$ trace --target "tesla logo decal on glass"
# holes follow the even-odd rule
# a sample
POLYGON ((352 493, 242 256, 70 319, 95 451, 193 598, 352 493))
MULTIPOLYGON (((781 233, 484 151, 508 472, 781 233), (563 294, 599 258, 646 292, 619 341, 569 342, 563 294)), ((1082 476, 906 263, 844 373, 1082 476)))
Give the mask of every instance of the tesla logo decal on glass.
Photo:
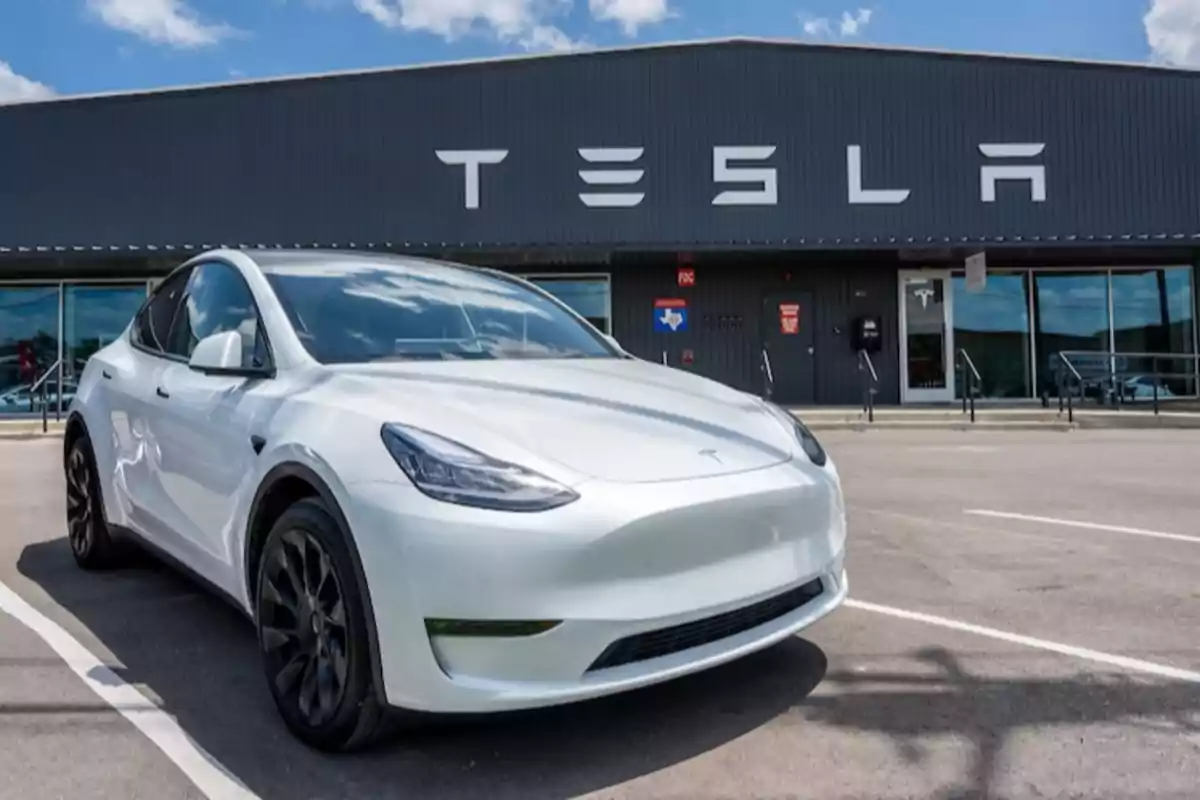
POLYGON ((699 455, 711 457, 718 463, 723 463, 718 455, 716 450, 710 449, 705 449, 700 451, 699 455))
POLYGON ((927 308, 930 299, 934 296, 935 292, 932 288, 922 288, 914 291, 913 294, 918 297, 921 301, 923 309, 927 308))

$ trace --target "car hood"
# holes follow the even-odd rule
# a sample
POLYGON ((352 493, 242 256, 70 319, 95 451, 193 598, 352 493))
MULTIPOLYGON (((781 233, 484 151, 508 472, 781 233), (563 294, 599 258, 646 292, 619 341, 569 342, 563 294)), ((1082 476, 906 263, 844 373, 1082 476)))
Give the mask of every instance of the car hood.
POLYGON ((501 459, 509 456, 496 450, 497 437, 506 441, 508 455, 516 448, 560 465, 585 478, 637 483, 714 476, 762 468, 790 460, 794 449, 791 434, 753 397, 705 378, 647 362, 626 359, 411 362, 333 367, 337 394, 354 404, 356 411, 377 414, 382 420, 418 426, 501 459))

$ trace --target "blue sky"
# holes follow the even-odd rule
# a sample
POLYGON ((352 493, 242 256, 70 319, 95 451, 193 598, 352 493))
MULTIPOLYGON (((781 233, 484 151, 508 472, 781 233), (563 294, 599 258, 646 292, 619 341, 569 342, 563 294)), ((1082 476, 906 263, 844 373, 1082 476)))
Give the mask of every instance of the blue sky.
POLYGON ((1200 66, 1200 0, 762 0, 6 0, 0 9, 0 100, 18 100, 50 95, 124 90, 550 50, 737 35, 912 46, 1200 66))

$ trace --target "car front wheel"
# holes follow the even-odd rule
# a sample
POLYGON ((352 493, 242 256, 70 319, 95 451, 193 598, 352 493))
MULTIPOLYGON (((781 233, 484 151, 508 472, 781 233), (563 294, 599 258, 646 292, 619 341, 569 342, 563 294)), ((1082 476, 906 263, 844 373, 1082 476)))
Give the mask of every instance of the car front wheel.
POLYGON ((384 715, 373 686, 363 600, 355 577, 348 545, 340 526, 320 501, 308 498, 290 507, 271 528, 260 560, 257 584, 256 613, 260 649, 270 691, 287 726, 298 738, 317 749, 333 751, 358 749, 368 744, 378 732, 384 715))

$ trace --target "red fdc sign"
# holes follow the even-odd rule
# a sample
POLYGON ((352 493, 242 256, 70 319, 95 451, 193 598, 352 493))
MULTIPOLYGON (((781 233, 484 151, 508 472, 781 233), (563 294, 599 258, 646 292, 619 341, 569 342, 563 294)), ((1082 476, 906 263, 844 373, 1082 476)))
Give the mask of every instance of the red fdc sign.
POLYGON ((780 316, 780 325, 781 333, 787 335, 794 335, 798 334, 799 328, 799 314, 800 308, 799 304, 780 304, 779 308, 780 316))
POLYGON ((690 287, 695 286, 696 278, 695 269, 691 267, 680 267, 677 271, 677 282, 680 287, 690 287))

